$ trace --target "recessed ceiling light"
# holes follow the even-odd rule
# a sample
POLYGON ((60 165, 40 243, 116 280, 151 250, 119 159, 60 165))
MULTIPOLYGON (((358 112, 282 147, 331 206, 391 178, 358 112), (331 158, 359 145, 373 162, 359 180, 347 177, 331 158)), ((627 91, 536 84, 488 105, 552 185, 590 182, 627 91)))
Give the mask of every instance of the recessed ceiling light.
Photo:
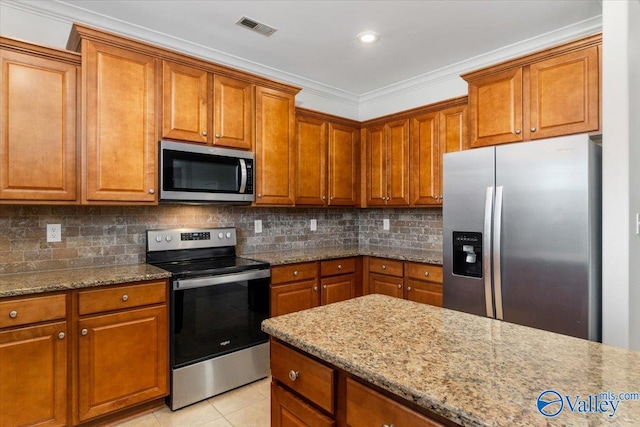
POLYGON ((370 45, 375 43, 379 40, 380 36, 378 33, 371 31, 366 31, 357 35, 357 40, 361 43, 366 45, 370 45))

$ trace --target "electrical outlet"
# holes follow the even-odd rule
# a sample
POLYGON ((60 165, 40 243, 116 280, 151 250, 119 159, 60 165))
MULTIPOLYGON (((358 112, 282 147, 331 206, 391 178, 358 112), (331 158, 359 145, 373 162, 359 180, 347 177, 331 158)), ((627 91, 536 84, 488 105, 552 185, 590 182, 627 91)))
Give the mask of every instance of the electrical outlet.
POLYGON ((47 230, 47 242, 61 242, 61 224, 47 224, 46 228, 47 230))
POLYGON ((310 222, 310 230, 312 231, 316 231, 317 229, 317 220, 315 219, 311 219, 310 222))
POLYGON ((255 220, 254 223, 254 229, 255 233, 262 233, 262 220, 255 220))
POLYGON ((388 218, 384 218, 383 221, 383 230, 387 230, 386 231, 390 230, 390 220, 388 218))

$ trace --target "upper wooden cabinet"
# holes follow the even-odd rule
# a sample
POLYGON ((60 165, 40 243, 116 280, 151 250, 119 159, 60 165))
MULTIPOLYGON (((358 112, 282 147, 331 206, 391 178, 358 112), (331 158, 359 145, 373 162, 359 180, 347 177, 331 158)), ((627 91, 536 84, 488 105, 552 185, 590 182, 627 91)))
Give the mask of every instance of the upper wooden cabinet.
POLYGON ((76 94, 80 62, 80 56, 74 53, 56 50, 0 37, 0 89, 2 94, 0 108, 0 202, 74 203, 77 199, 77 183, 76 94))
POLYGON ((402 119, 368 127, 363 130, 365 144, 366 192, 366 206, 409 206, 409 119, 402 119))
POLYGON ((355 206, 359 200, 357 196, 359 173, 358 169, 359 161, 359 137, 358 124, 335 117, 297 108, 296 119, 296 158, 295 201, 296 205, 322 206, 355 206))
POLYGON ((213 74, 201 69, 163 60, 162 91, 162 137, 220 146, 251 150, 253 145, 252 130, 252 84, 243 81, 213 74))
POLYGON ((256 173, 255 205, 294 205, 294 188, 295 170, 294 153, 295 131, 295 103, 293 95, 269 88, 256 87, 256 139, 255 143, 256 173))
POLYGON ((441 205, 443 196, 442 178, 443 174, 443 154, 451 152, 460 151, 466 148, 468 143, 467 126, 467 107, 465 103, 442 110, 421 114, 411 118, 410 127, 411 131, 410 146, 411 153, 410 166, 410 182, 411 206, 420 206, 441 205))
POLYGON ((137 52, 134 46, 127 48, 81 38, 82 62, 82 100, 83 104, 82 125, 82 178, 84 182, 82 195, 83 203, 157 204, 156 154, 157 150, 156 123, 156 108, 157 60, 152 56, 137 52))
POLYGON ((470 133, 470 147, 477 147, 537 139, 583 132, 597 131, 600 127, 600 53, 602 36, 599 34, 461 76, 469 83, 470 133))

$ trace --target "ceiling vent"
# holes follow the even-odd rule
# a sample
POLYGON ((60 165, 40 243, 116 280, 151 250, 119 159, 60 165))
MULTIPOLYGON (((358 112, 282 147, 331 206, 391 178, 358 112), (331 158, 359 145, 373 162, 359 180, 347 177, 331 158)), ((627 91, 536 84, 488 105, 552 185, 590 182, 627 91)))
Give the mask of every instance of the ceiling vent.
POLYGON ((261 23, 249 18, 243 16, 240 20, 235 23, 239 25, 247 28, 268 37, 278 30, 265 24, 261 23))

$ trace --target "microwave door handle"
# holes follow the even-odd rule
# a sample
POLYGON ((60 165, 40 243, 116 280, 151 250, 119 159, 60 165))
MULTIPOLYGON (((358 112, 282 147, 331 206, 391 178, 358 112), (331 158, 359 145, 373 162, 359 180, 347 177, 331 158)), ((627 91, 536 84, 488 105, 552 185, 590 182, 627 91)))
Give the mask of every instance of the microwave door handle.
POLYGON ((244 159, 239 159, 240 169, 240 184, 239 193, 244 193, 246 188, 247 180, 247 170, 246 163, 244 159))

